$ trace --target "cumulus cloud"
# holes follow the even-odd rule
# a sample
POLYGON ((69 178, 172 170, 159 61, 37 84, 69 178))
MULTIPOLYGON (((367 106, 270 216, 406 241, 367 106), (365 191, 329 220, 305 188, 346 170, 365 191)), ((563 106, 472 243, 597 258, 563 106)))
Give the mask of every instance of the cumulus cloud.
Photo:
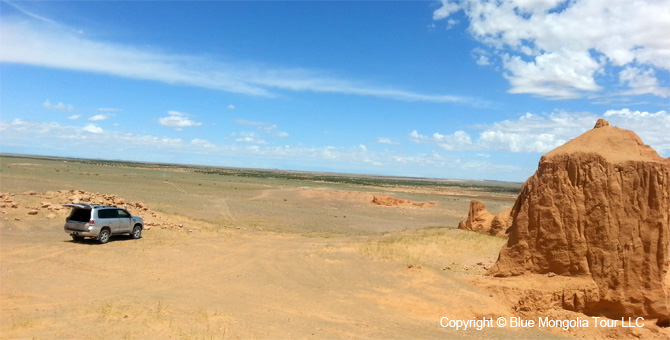
MULTIPOLYGON (((462 11, 469 20, 468 32, 501 59, 505 75, 511 84, 510 93, 527 93, 554 99, 564 99, 582 97, 603 91, 605 84, 597 81, 599 75, 619 73, 620 82, 630 88, 624 94, 634 95, 647 94, 668 98, 668 88, 659 84, 656 73, 670 71, 670 34, 670 3, 666 0, 633 1, 623 0, 506 0, 496 1, 474 0, 441 0, 442 6, 432 14, 435 21, 450 18, 457 12, 462 11)), ((490 62, 490 58, 478 58, 477 63, 483 64, 490 62)))
POLYGON ((434 133, 430 135, 424 135, 415 130, 408 135, 414 143, 433 145, 445 150, 462 151, 493 151, 519 153, 545 153, 565 143, 592 128, 597 119, 603 117, 609 120, 611 125, 635 131, 645 143, 651 145, 660 155, 670 156, 670 141, 667 137, 667 132, 670 128, 670 113, 663 111, 654 112, 636 111, 625 108, 618 110, 608 110, 600 116, 586 112, 573 112, 557 111, 547 114, 537 114, 527 113, 513 120, 506 120, 490 124, 473 126, 475 137, 464 131, 457 131, 450 134, 434 133))
POLYGON ((670 97, 670 88, 665 87, 665 88, 660 85, 653 69, 649 68, 644 69, 632 66, 628 66, 619 73, 619 79, 621 83, 627 85, 630 89, 622 93, 625 94, 637 95, 644 94, 652 94, 661 97, 670 97))
POLYGON ((98 134, 103 133, 103 129, 93 124, 87 124, 83 129, 83 131, 94 133, 98 134))
POLYGON ((410 133, 410 139, 415 142, 420 143, 427 143, 436 145, 441 148, 447 150, 466 150, 472 148, 472 139, 465 131, 457 131, 452 134, 448 135, 441 134, 436 132, 431 136, 425 136, 418 133, 419 132, 415 130, 410 133))
POLYGON ((268 144, 265 140, 261 139, 259 135, 257 133, 253 132, 239 132, 231 134, 231 137, 234 137, 236 142, 259 145, 268 144))
POLYGON ((69 104, 65 104, 61 102, 54 104, 49 100, 46 100, 46 101, 42 103, 42 106, 48 109, 53 110, 69 112, 74 110, 74 106, 69 104))
POLYGON ((108 119, 112 116, 108 114, 99 114, 97 115, 92 116, 87 120, 94 121, 103 121, 108 119))
POLYGON ((176 111, 168 111, 168 117, 163 117, 158 120, 159 124, 164 126, 171 127, 179 128, 186 127, 201 126, 202 124, 201 122, 197 122, 190 119, 188 114, 176 111))

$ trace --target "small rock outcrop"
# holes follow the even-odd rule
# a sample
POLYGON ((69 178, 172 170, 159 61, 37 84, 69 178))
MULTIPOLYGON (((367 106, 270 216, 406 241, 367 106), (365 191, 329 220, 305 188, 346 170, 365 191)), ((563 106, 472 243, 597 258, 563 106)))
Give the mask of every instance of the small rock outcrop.
POLYGON ((508 240, 490 274, 500 277, 521 275, 529 273, 587 277, 593 280, 599 289, 596 297, 584 301, 571 309, 593 315, 601 315, 613 318, 628 317, 643 317, 667 324, 670 312, 670 160, 660 156, 650 147, 644 144, 634 132, 611 126, 604 120, 599 120, 593 129, 544 155, 535 174, 526 181, 511 213, 512 221, 508 240))
POLYGON ((414 202, 409 200, 401 199, 389 196, 383 195, 373 195, 372 199, 371 199, 370 203, 374 205, 394 207, 399 206, 411 206, 422 207, 429 206, 433 206, 436 204, 433 202, 414 202))
POLYGON ((495 216, 491 214, 487 211, 484 203, 476 200, 471 200, 468 215, 465 219, 460 221, 458 227, 460 229, 469 230, 494 235, 505 236, 508 228, 511 222, 510 214, 511 212, 511 208, 507 209, 495 216))

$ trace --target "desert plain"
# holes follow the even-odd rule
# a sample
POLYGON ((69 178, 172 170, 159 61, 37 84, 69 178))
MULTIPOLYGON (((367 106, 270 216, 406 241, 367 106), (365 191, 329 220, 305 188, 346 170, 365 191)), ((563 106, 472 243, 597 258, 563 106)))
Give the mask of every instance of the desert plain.
MULTIPOLYGON (((475 182, 215 168, 3 155, 0 159, 0 339, 312 339, 468 339, 559 339, 563 338, 626 339, 630 338, 669 339, 669 330, 644 321, 627 325, 618 319, 613 327, 594 327, 593 317, 556 308, 536 308, 540 301, 523 300, 523 288, 546 285, 546 280, 493 278, 485 273, 495 262, 506 238, 457 229, 458 222, 467 215, 470 199, 480 200, 494 214, 513 205, 521 183, 475 182), (143 218, 146 225, 140 240, 118 235, 103 246, 92 240, 74 243, 62 228, 69 210, 59 205, 75 201, 127 205, 130 212, 143 218), (515 320, 589 320, 590 327, 510 326, 515 320), (464 329, 442 326, 450 320, 501 319, 507 325, 464 329)), ((570 278, 555 278, 554 285, 570 284, 570 278)))

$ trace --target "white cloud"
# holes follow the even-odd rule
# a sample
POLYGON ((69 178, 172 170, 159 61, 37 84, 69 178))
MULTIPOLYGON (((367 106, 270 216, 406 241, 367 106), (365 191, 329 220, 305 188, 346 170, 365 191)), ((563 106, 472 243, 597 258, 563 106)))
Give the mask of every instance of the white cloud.
POLYGON ((481 55, 477 58, 476 63, 476 64, 482 66, 486 66, 491 65, 491 63, 488 56, 482 55, 481 55))
POLYGON ((670 97, 670 88, 665 88, 660 85, 653 69, 649 68, 645 70, 632 66, 628 66, 619 73, 619 79, 621 83, 628 85, 631 90, 624 91, 623 94, 639 95, 649 93, 661 97, 670 97))
POLYGON ((520 56, 503 55, 503 65, 507 71, 505 76, 513 87, 508 91, 512 93, 528 93, 558 99, 565 99, 581 97, 583 91, 597 91, 602 88, 595 83, 594 76, 600 65, 589 56, 587 52, 579 52, 561 51, 557 52, 550 52, 537 56, 532 62, 525 62, 520 56))
POLYGON ((76 115, 72 115, 67 118, 71 120, 76 120, 80 118, 82 116, 78 114, 74 114, 76 115))
POLYGON ((111 115, 107 114, 100 114, 92 116, 87 120, 94 121, 103 121, 109 119, 111 115))
POLYGON ((229 110, 235 110, 236 108, 236 106, 231 104, 232 105, 228 105, 227 108, 229 110))
POLYGON ((460 5, 456 2, 452 1, 442 1, 442 6, 438 9, 434 11, 433 15, 433 19, 436 20, 441 20, 447 18, 453 14, 461 9, 460 5))
POLYGON ((189 116, 188 114, 176 111, 168 111, 168 117, 163 117, 158 120, 159 124, 164 126, 171 127, 179 128, 186 127, 200 126, 203 124, 200 122, 196 122, 188 118, 189 116))
POLYGON ((222 62, 208 57, 169 54, 153 49, 89 39, 84 35, 64 26, 42 21, 20 21, 10 17, 4 17, 0 24, 0 46, 0 61, 44 67, 99 73, 129 78, 156 81, 171 84, 180 84, 254 96, 272 97, 277 95, 274 90, 306 92, 334 93, 383 98, 391 100, 460 103, 478 105, 479 99, 452 95, 419 93, 407 90, 372 84, 357 80, 346 79, 316 70, 267 67, 249 62, 235 64, 222 62))
POLYGON ((74 110, 74 106, 69 104, 65 104, 61 102, 54 104, 49 100, 45 100, 47 101, 43 102, 42 106, 48 109, 53 110, 69 112, 74 110))
POLYGON ((101 112, 118 112, 123 111, 122 109, 114 108, 98 108, 97 110, 101 112))
POLYGON ((263 122, 256 122, 239 119, 235 122, 240 125, 251 126, 255 127, 258 130, 265 132, 271 136, 281 138, 285 138, 289 136, 289 133, 281 131, 279 131, 277 125, 275 124, 263 122))
POLYGON ((98 134, 103 133, 103 129, 93 124, 87 124, 83 129, 83 131, 94 133, 98 134))
POLYGON ((492 64, 491 57, 491 53, 481 48, 474 48, 471 53, 472 57, 476 60, 476 64, 482 66, 487 66, 492 64))
MULTIPOLYGON (((51 146, 55 149, 66 148, 73 148, 89 152, 93 151, 99 148, 114 145, 118 147, 114 149, 118 152, 124 152, 128 150, 142 150, 151 149, 166 152, 184 147, 182 140, 148 135, 139 135, 115 131, 105 132, 101 128, 93 124, 89 124, 83 127, 31 121, 16 119, 8 123, 0 121, 0 128, 6 141, 16 144, 30 146, 37 144, 47 148, 51 146), (25 134, 29 129, 34 134, 25 134)), ((114 158, 128 159, 122 154, 115 154, 114 158)))
POLYGON ((8 147, 19 148, 14 150, 22 150, 39 144, 39 153, 60 152, 69 150, 66 156, 79 157, 89 157, 101 148, 116 145, 105 154, 107 158, 146 161, 159 161, 203 164, 202 157, 209 159, 225 159, 228 166, 305 169, 313 168, 365 173, 382 173, 386 171, 374 169, 391 169, 398 174, 410 176, 416 175, 425 176, 428 170, 432 176, 455 176, 472 178, 473 176, 492 177, 486 173, 494 170, 498 179, 510 178, 507 174, 520 171, 518 167, 462 159, 436 152, 410 155, 388 151, 380 152, 373 152, 363 145, 339 147, 332 146, 316 147, 283 145, 278 147, 258 142, 258 135, 248 134, 238 134, 234 136, 248 142, 234 143, 227 145, 216 144, 203 139, 195 139, 188 141, 176 138, 148 135, 141 135, 113 130, 102 133, 91 133, 79 127, 63 125, 56 123, 43 123, 16 119, 10 122, 0 121, 0 132, 2 133, 4 150, 13 150, 8 147))
POLYGON ((472 139, 465 131, 457 131, 450 135, 444 135, 436 132, 431 136, 425 136, 418 133, 419 132, 415 130, 410 133, 410 139, 417 143, 426 143, 435 145, 445 150, 467 150, 472 148, 472 139))
MULTIPOLYGON (((670 26, 670 3, 666 0, 633 1, 625 0, 504 0, 496 1, 474 0, 441 0, 442 6, 433 13, 434 20, 448 19, 457 12, 462 10, 469 20, 469 33, 502 59, 506 77, 511 83, 510 93, 527 93, 557 99, 582 97, 602 91, 605 84, 599 84, 596 80, 598 75, 615 72, 613 68, 636 65, 637 70, 626 69, 619 78, 632 89, 624 93, 629 95, 650 94, 668 98, 668 88, 660 86, 653 78, 654 70, 670 70, 670 26)), ((485 63, 486 59, 477 59, 477 63, 485 63)))
POLYGON ((259 145, 268 144, 267 142, 259 137, 259 135, 253 132, 237 132, 239 133, 235 133, 231 134, 231 137, 235 137, 235 141, 238 142, 250 144, 254 144, 259 145))
POLYGON ((385 144, 393 145, 398 144, 391 139, 386 137, 380 137, 377 139, 377 143, 384 144, 385 144))
POLYGON ((216 147, 215 145, 206 140, 200 139, 194 139, 190 141, 191 145, 199 147, 199 148, 212 149, 216 147))
POLYGON ((473 129, 480 131, 475 139, 463 131, 457 131, 449 135, 435 133, 431 136, 422 135, 416 130, 411 132, 409 136, 414 143, 433 145, 445 150, 464 151, 495 151, 519 153, 545 153, 561 145, 585 132, 593 127, 598 118, 602 117, 608 119, 611 125, 634 131, 641 137, 644 142, 666 157, 670 156, 670 141, 667 137, 667 133, 670 129, 670 115, 667 111, 649 112, 623 109, 619 110, 608 110, 601 116, 585 112, 574 112, 556 111, 549 114, 539 115, 527 113, 514 120, 506 120, 486 125, 473 126, 473 129))

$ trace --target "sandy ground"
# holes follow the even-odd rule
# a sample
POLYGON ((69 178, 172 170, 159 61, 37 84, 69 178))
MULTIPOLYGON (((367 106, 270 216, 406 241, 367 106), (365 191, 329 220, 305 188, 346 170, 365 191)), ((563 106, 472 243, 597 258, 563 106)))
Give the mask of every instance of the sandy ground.
MULTIPOLYGON (((504 239, 453 229, 457 220, 467 213, 468 200, 441 195, 372 191, 367 189, 256 180, 129 169, 78 168, 74 165, 33 162, 3 159, 1 191, 10 193, 18 207, 4 206, 0 222, 0 339, 127 339, 328 338, 421 339, 470 338, 476 339, 627 338, 665 339, 670 333, 647 322, 643 327, 598 329, 588 328, 564 330, 559 327, 490 327, 462 330, 440 327, 443 320, 505 319, 546 317, 572 319, 588 317, 560 310, 520 311, 514 305, 516 281, 495 282, 482 274, 495 259, 504 239), (119 235, 103 246, 91 241, 76 243, 61 229, 67 210, 39 209, 36 215, 28 215, 46 201, 61 201, 70 193, 56 194, 49 190, 72 190, 75 186, 84 191, 118 195, 130 201, 142 201, 151 209, 137 213, 154 225, 137 241, 119 235), (373 194, 385 194, 415 202, 435 202, 428 206, 374 206, 367 199, 373 194)), ((497 210, 509 205, 509 200, 486 202, 497 210)))

